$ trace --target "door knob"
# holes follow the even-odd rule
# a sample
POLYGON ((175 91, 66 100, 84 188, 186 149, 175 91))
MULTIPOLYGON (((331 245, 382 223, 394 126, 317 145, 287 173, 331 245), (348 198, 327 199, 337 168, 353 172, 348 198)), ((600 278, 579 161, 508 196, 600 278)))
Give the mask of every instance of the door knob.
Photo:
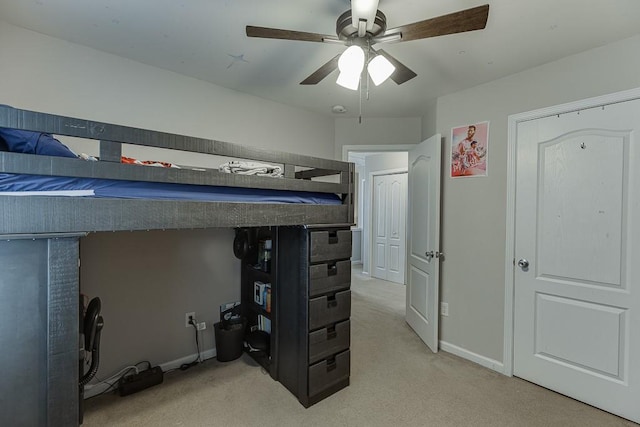
POLYGON ((529 267, 529 261, 523 258, 524 259, 521 259, 517 262, 518 266, 525 270, 529 267))
POLYGON ((443 260, 444 262, 444 255, 442 252, 438 251, 429 251, 425 253, 425 255, 429 261, 434 257, 436 258, 440 258, 442 262, 443 260))

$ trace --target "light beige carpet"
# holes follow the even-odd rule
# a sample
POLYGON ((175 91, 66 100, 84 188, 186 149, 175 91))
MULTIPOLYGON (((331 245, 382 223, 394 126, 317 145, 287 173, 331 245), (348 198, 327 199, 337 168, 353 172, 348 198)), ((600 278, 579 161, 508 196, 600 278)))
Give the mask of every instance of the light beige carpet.
POLYGON ((599 410, 517 378, 510 378, 445 352, 432 354, 404 322, 404 286, 368 278, 356 272, 353 276, 351 368, 351 385, 308 409, 304 408, 280 383, 276 382, 246 356, 233 362, 221 363, 211 360, 185 371, 177 371, 166 375, 163 384, 126 397, 109 394, 87 400, 84 426, 190 426, 425 426, 632 426, 636 424, 599 410))

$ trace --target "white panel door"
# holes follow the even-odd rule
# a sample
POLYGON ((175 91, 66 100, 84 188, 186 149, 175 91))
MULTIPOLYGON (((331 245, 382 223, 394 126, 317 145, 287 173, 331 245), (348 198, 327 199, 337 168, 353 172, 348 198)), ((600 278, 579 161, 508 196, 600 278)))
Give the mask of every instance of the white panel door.
POLYGON ((405 284, 406 246, 406 223, 407 173, 395 174, 387 176, 388 183, 387 183, 389 198, 389 202, 387 207, 388 217, 387 225, 388 229, 387 248, 387 276, 386 280, 392 281, 396 283, 405 284))
POLYGON ((374 176, 373 216, 372 214, 374 244, 372 257, 373 261, 372 276, 378 278, 402 284, 405 284, 406 244, 406 215, 407 173, 379 175, 374 176))
POLYGON ((386 279, 387 275, 387 239, 388 235, 387 218, 387 207, 388 203, 387 198, 387 180, 385 175, 375 175, 373 181, 373 205, 372 220, 373 228, 372 232, 373 238, 372 263, 372 277, 386 279))
POLYGON ((439 262, 440 206, 441 140, 441 136, 437 134, 418 145, 409 152, 408 177, 408 205, 406 318, 405 320, 434 353, 438 351, 439 262))
POLYGON ((519 123, 517 131, 516 226, 514 308, 514 374, 518 376, 605 410, 640 422, 640 278, 638 267, 640 260, 640 143, 637 136, 640 131, 640 101, 632 101, 519 123))

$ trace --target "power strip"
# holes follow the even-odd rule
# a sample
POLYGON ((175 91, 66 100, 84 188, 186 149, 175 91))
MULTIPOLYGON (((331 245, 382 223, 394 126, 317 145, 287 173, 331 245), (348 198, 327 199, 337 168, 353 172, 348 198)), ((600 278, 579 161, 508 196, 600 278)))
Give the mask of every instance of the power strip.
POLYGON ((123 377, 119 382, 118 388, 120 396, 126 396, 140 391, 163 382, 163 370, 157 366, 135 374, 123 377))

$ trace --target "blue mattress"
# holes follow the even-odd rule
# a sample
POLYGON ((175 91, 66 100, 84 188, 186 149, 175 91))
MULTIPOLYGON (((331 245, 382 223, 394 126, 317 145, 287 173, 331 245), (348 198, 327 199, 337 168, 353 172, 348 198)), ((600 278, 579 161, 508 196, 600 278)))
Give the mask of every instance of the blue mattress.
POLYGON ((59 192, 69 192, 60 195, 80 195, 86 197, 139 199, 235 202, 260 203, 289 203, 335 205, 342 204, 341 199, 335 194, 325 193, 243 188, 218 186, 209 186, 117 180, 14 174, 0 173, 0 194, 5 195, 15 194, 20 196, 35 195, 55 195, 59 192))

